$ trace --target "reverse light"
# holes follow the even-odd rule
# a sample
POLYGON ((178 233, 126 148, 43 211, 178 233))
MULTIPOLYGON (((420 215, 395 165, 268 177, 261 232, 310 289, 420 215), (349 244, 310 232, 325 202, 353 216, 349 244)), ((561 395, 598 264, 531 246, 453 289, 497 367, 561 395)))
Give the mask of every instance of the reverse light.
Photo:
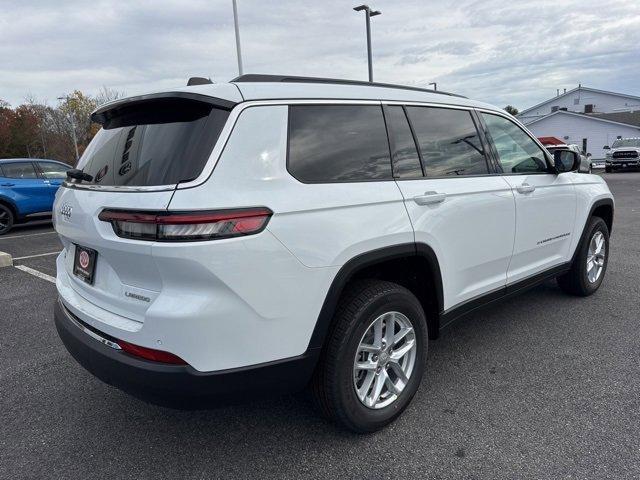
POLYGON ((174 241, 201 241, 244 236, 258 233, 264 230, 273 212, 265 207, 196 212, 165 212, 134 211, 110 209, 103 210, 98 216, 99 220, 111 223, 115 233, 120 237, 140 240, 159 241, 169 242, 174 241))
POLYGON ((117 344, 121 347, 123 351, 131 355, 153 361, 163 363, 179 365, 186 365, 187 363, 179 357, 168 352, 148 348, 132 344, 121 340, 117 340, 117 344))

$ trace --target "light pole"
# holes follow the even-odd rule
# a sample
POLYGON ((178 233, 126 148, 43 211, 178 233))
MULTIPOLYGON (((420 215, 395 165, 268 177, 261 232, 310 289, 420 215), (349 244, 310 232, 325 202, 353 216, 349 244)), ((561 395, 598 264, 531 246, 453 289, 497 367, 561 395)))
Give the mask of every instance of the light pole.
MULTIPOLYGON (((75 156, 76 162, 78 161, 79 157, 78 145, 76 133, 76 129, 72 111, 69 115, 69 121, 71 128, 72 138, 74 143, 75 151, 75 156)), ((58 100, 68 100, 69 96, 68 95, 60 97, 57 97, 58 100)))
POLYGON ((239 28, 238 19, 237 4, 236 0, 232 0, 233 5, 234 23, 235 31, 236 47, 237 55, 238 69, 239 75, 243 75, 243 70, 241 50, 239 28))
POLYGON ((379 11, 372 11, 368 5, 361 5, 353 8, 356 11, 365 11, 366 27, 367 42, 368 62, 368 74, 369 82, 373 82, 372 61, 371 37, 370 22, 370 17, 376 16, 382 13, 379 11))
POLYGON ((429 86, 432 85, 434 86, 434 91, 437 91, 437 82, 432 82, 428 84, 429 86))

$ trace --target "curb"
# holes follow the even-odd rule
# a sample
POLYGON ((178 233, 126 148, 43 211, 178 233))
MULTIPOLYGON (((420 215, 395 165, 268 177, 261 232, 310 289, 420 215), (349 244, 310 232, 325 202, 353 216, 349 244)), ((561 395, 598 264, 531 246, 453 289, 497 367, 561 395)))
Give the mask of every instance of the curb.
POLYGON ((11 255, 7 253, 3 252, 0 251, 0 268, 5 267, 13 266, 13 260, 11 255))

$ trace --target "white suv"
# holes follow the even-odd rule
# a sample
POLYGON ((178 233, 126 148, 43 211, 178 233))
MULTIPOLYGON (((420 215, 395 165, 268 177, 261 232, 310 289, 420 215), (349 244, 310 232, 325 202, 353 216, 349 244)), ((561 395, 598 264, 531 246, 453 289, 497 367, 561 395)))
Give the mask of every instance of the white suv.
POLYGON ((565 291, 586 296, 598 289, 606 272, 614 204, 609 188, 599 176, 574 173, 580 161, 574 151, 558 151, 554 157, 514 118, 497 108, 454 95, 408 87, 324 79, 246 75, 224 84, 208 84, 118 100, 97 109, 91 118, 103 126, 55 198, 55 226, 65 247, 57 260, 56 326, 65 345, 78 362, 102 380, 149 401, 177 406, 204 406, 263 393, 283 393, 310 387, 321 412, 359 433, 379 429, 400 415, 417 391, 425 369, 428 341, 459 316, 556 276, 565 291))
POLYGON ((606 154, 605 169, 607 173, 613 172, 617 170, 622 170, 630 168, 640 168, 640 138, 636 137, 637 138, 620 138, 614 141, 611 147, 604 145, 604 149, 608 151, 606 154))

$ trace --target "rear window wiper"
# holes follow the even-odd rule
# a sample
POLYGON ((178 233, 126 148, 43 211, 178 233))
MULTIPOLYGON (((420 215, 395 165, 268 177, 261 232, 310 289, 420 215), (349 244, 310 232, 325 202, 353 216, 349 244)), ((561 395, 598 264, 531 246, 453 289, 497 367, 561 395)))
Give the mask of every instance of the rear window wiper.
POLYGON ((66 172, 67 178, 78 181, 78 183, 83 181, 90 182, 93 180, 93 176, 90 175, 86 173, 79 169, 71 169, 66 172))

